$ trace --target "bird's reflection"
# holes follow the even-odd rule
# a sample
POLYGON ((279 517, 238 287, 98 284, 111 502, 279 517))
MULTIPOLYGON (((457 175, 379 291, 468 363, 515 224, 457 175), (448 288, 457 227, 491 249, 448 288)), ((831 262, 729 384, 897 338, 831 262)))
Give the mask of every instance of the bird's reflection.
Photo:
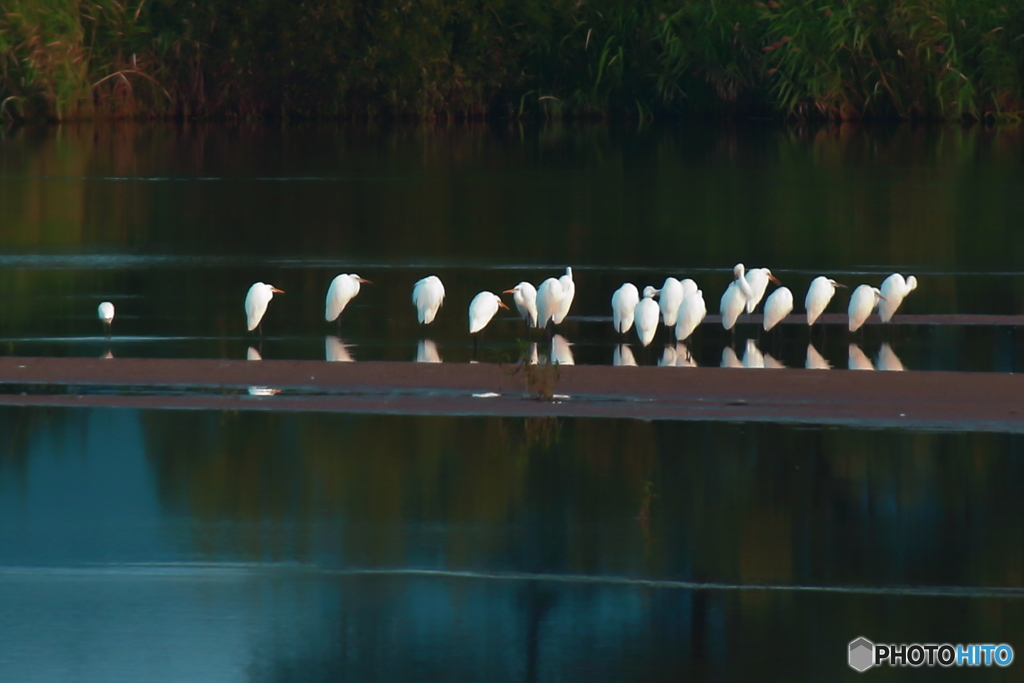
POLYGON ((429 339, 421 339, 418 344, 415 361, 422 363, 441 363, 442 359, 439 353, 435 342, 429 339))
POLYGON ((557 363, 561 365, 574 365, 574 360, 571 348, 571 343, 559 334, 554 334, 551 340, 551 352, 550 356, 553 363, 557 363))
POLYGON ((112 353, 111 349, 107 348, 101 356, 100 358, 105 359, 113 359, 114 357, 112 353))
POLYGON ((252 361, 261 361, 262 357, 259 351, 254 347, 248 347, 246 356, 247 360, 252 361))
POLYGON ((764 356, 764 367, 768 369, 783 369, 786 367, 785 364, 766 353, 764 356))
POLYGON ((744 368, 765 368, 765 360, 763 355, 757 347, 753 339, 747 339, 742 364, 744 368))
POLYGON ((809 343, 807 349, 805 368, 807 369, 820 370, 827 370, 831 369, 831 365, 829 363, 817 350, 813 345, 809 343))
POLYGON ((675 350, 676 360, 676 367, 697 367, 697 364, 685 343, 681 342, 677 342, 675 350))
POLYGON ((678 360, 678 354, 676 348, 671 345, 666 345, 662 355, 658 362, 658 366, 676 367, 678 360))
POLYGON ((347 349, 352 348, 356 345, 343 343, 345 342, 338 337, 329 335, 325 337, 325 356, 327 361, 340 362, 354 362, 355 360, 347 349))
POLYGON ((877 356, 876 361, 877 369, 881 371, 904 371, 905 367, 887 342, 883 342, 877 356))
POLYGON ((538 346, 536 342, 531 342, 529 346, 529 356, 528 363, 534 365, 539 364, 538 346))
POLYGON ((618 366, 636 366, 637 363, 633 354, 628 345, 624 344, 620 344, 615 347, 613 357, 613 365, 618 366))
POLYGON ((723 349, 721 363, 720 367, 725 368, 742 368, 743 366, 735 352, 731 347, 728 346, 723 349))
POLYGON ((848 368, 851 370, 873 370, 875 369, 871 361, 864 353, 856 343, 849 344, 849 353, 848 368))
POLYGON ((255 396, 272 396, 280 393, 281 389, 258 386, 252 386, 248 388, 248 394, 255 396))

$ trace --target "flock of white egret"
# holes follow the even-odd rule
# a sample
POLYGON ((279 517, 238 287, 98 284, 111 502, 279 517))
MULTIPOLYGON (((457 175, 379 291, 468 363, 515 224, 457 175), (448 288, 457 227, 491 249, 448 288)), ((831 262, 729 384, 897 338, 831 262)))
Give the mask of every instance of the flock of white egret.
MULTIPOLYGON (((615 330, 623 336, 635 327, 638 339, 645 348, 651 343, 660 324, 673 331, 676 341, 685 341, 705 319, 707 310, 702 291, 692 279, 679 279, 669 276, 659 288, 644 286, 642 297, 634 283, 624 283, 611 296, 612 322, 615 330)), ((726 330, 733 330, 742 313, 752 314, 765 296, 770 281, 779 286, 764 300, 762 329, 769 331, 794 310, 793 292, 781 284, 768 268, 745 269, 742 263, 733 268, 733 279, 720 300, 721 323, 726 330)), ((571 267, 567 267, 563 276, 546 278, 537 288, 525 281, 501 293, 510 294, 517 310, 529 328, 547 329, 564 321, 572 305, 576 290, 571 267)), ((853 290, 848 307, 848 327, 851 332, 859 329, 877 306, 881 322, 889 322, 905 297, 918 286, 916 278, 895 273, 886 278, 878 288, 863 283, 853 290)), ((445 288, 439 277, 431 275, 416 282, 411 293, 419 324, 428 325, 434 321, 445 297, 445 288)), ((332 280, 326 296, 325 321, 337 321, 349 303, 360 293, 361 284, 373 284, 356 274, 340 274, 332 280)), ((811 282, 804 301, 808 327, 816 322, 834 297, 837 288, 847 287, 829 278, 820 275, 811 282)), ((469 334, 477 335, 488 325, 500 308, 509 308, 497 293, 482 291, 471 300, 468 312, 469 334)), ((284 291, 261 281, 250 286, 244 304, 248 331, 258 329, 274 295, 284 291)), ((106 301, 99 305, 98 316, 109 332, 114 316, 114 306, 106 301)))

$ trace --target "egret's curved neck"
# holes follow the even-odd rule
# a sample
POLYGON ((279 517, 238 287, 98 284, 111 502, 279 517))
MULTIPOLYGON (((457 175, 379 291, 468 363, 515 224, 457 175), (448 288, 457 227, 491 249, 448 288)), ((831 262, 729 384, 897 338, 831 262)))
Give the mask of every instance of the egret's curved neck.
POLYGON ((746 277, 746 274, 742 266, 736 270, 736 279, 741 291, 746 298, 754 298, 754 292, 752 287, 746 277))

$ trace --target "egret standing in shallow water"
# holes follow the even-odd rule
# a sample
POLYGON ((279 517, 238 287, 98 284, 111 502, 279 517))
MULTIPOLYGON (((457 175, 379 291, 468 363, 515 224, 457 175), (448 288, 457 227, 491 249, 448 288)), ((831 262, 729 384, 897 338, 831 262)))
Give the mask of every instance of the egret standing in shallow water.
POLYGON ((371 282, 355 274, 339 274, 332 282, 327 292, 325 304, 325 320, 330 323, 337 319, 340 327, 340 316, 346 306, 360 292, 360 283, 372 284, 371 282))
POLYGON ((792 310, 794 305, 792 291, 786 287, 779 287, 767 299, 764 307, 763 328, 766 332, 769 331, 785 318, 792 310))
POLYGON ((880 291, 883 298, 878 305, 878 312, 882 323, 888 323, 905 298, 911 291, 917 288, 917 279, 912 274, 905 279, 900 273, 894 273, 886 278, 881 285, 880 291))
POLYGON ((747 305, 748 300, 753 299, 755 295, 750 283, 745 276, 745 269, 743 264, 737 264, 733 269, 734 279, 723 295, 720 302, 720 311, 724 329, 732 330, 739 316, 747 305))
POLYGON ((431 275, 416 282, 413 289, 412 301, 417 310, 418 323, 423 324, 430 324, 434 319, 444 299, 445 291, 443 284, 437 276, 431 275))
POLYGON ((503 291, 504 294, 512 294, 514 302, 518 311, 526 322, 528 327, 534 328, 538 327, 537 296, 537 290, 531 283, 523 281, 511 289, 503 291))
POLYGON ((284 291, 262 282, 257 282, 251 286, 245 299, 245 309, 247 320, 247 328, 250 332, 259 327, 260 334, 262 334, 261 321, 275 292, 283 295, 284 291))
POLYGON ((849 331, 853 332, 860 328, 870 315, 872 310, 879 301, 884 299, 880 290, 865 284, 862 284, 855 289, 851 296, 848 312, 849 322, 849 331))
POLYGON ((538 289, 536 301, 537 311, 537 328, 546 329, 549 323, 558 312, 565 295, 561 281, 554 278, 547 278, 538 289))
POLYGON ((781 284, 779 280, 772 275, 770 269, 766 268, 755 268, 745 273, 746 280, 752 290, 752 295, 748 295, 746 302, 746 312, 749 314, 753 312, 757 305, 763 299, 769 280, 777 284, 781 284))
POLYGON ((647 347, 652 341, 658 326, 660 311, 658 303, 654 301, 654 297, 658 295, 660 291, 651 286, 645 286, 643 297, 634 309, 634 322, 638 338, 643 346, 647 347))
POLYGON ((675 327, 680 305, 685 297, 685 295, 682 283, 677 279, 673 277, 667 277, 664 281, 659 299, 659 305, 663 324, 670 329, 675 327))
POLYGON ((634 310, 640 299, 639 292, 634 284, 624 283, 619 289, 614 292, 611 299, 613 324, 617 332, 624 335, 631 329, 634 323, 634 310))
POLYGON ((575 288, 571 267, 567 267, 564 275, 559 278, 559 282, 562 290, 562 298, 557 309, 552 316, 552 322, 557 325, 562 323, 568 313, 574 298, 575 288))
POLYGON ((104 326, 105 332, 105 336, 109 339, 111 335, 111 326, 115 313, 114 305, 108 301, 104 301, 98 305, 98 317, 104 326))
POLYGON ((834 296, 836 287, 846 287, 833 280, 823 276, 819 276, 812 280, 805 298, 805 305, 808 326, 812 326, 824 311, 828 304, 834 296))
POLYGON ((508 309, 507 305, 502 301, 498 295, 488 291, 484 291, 477 294, 471 302, 469 309, 469 330, 471 334, 475 334, 481 331, 491 320, 500 308, 508 309))
POLYGON ((675 331, 677 341, 684 341, 689 338, 706 316, 707 311, 702 291, 698 289, 684 298, 679 308, 675 331))

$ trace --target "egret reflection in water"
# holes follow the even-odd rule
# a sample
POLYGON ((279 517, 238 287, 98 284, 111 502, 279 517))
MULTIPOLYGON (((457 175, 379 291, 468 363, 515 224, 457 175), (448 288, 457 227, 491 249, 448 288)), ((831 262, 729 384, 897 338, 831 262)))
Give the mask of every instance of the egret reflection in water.
POLYGON ((742 368, 743 364, 739 359, 732 347, 727 346, 723 349, 720 367, 727 368, 742 368))
POLYGON ((766 353, 764 356, 764 367, 767 369, 783 369, 786 367, 785 364, 766 353))
POLYGON ((871 361, 856 343, 850 343, 849 348, 848 370, 873 370, 875 369, 871 361))
POLYGON ((658 361, 658 366, 672 367, 676 366, 678 359, 678 355, 675 347, 671 345, 665 345, 662 356, 658 361))
POLYGON ((807 349, 805 367, 806 369, 821 370, 829 370, 832 366, 818 351, 813 344, 809 343, 807 349))
POLYGON ((442 359, 439 353, 437 346, 433 340, 427 339, 422 339, 418 342, 415 362, 424 363, 441 363, 442 359))
POLYGON ((742 364, 744 368, 756 368, 763 369, 765 366, 765 360, 763 355, 753 339, 747 339, 742 364))
POLYGON ((262 357, 259 351, 254 347, 249 346, 247 350, 246 359, 250 361, 261 361, 262 357))
POLYGON ((883 371, 904 371, 905 368, 899 358, 892 349, 888 342, 883 342, 876 358, 876 365, 878 370, 883 371))
POLYGON ((613 366, 636 366, 637 363, 633 353, 627 344, 620 344, 615 347, 613 354, 613 366))
POLYGON ((551 340, 551 362, 563 365, 574 365, 574 358, 571 349, 571 343, 559 334, 554 334, 551 340))
POLYGON ((356 345, 350 344, 346 344, 341 338, 331 335, 325 336, 325 356, 327 361, 338 362, 354 362, 355 360, 348 349, 352 348, 356 345))
POLYGON ((697 363, 686 344, 682 342, 677 342, 675 350, 677 367, 697 367, 697 363))

